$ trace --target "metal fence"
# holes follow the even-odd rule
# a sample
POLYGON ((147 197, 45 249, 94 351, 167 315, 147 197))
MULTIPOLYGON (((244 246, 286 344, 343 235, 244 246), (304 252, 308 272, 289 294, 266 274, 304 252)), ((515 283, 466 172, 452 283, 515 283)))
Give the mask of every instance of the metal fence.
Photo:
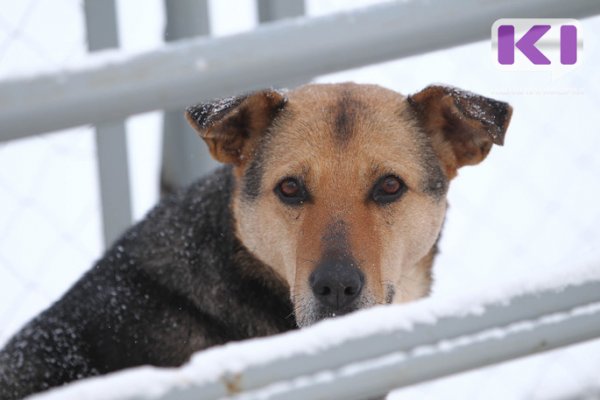
MULTIPOLYGON (((26 31, 31 20, 47 3, 34 0, 25 3, 16 20, 5 19, 0 10, 0 28, 5 32, 0 47, 0 69, 10 57, 11 47, 24 49, 50 67, 45 74, 12 79, 14 69, 7 68, 0 83, 0 142, 0 186, 2 191, 0 221, 0 273, 4 282, 0 318, 5 325, 2 338, 22 321, 13 318, 21 307, 41 308, 58 295, 51 282, 55 279, 74 281, 101 248, 99 207, 103 210, 104 241, 109 242, 132 220, 123 123, 110 122, 140 112, 161 109, 170 110, 202 100, 265 86, 293 84, 326 73, 436 50, 487 38, 493 20, 509 15, 544 17, 583 17, 600 13, 600 3, 591 0, 567 2, 555 0, 518 1, 394 2, 375 5, 363 10, 270 24, 236 36, 211 39, 191 39, 166 45, 160 50, 129 57, 103 55, 74 68, 65 68, 84 58, 84 37, 80 35, 58 57, 54 39, 45 45, 26 31), (58 278, 48 267, 58 248, 68 249, 58 278), (39 136, 35 134, 90 123, 98 124, 95 136, 90 128, 77 128, 67 132, 39 136), (13 177, 12 168, 29 170, 29 182, 13 177), (54 216, 56 208, 70 207, 69 218, 54 216), (27 226, 36 226, 36 236, 20 232, 27 226), (64 196, 56 196, 56 186, 65 185, 64 196), (165 71, 180 71, 170 79, 165 79, 165 71), (13 149, 27 145, 27 156, 13 149), (60 166, 60 158, 69 156, 70 163, 60 166), (37 266, 28 271, 21 267, 26 263, 37 266), (99 172, 99 188, 95 187, 95 173, 99 172), (78 204, 68 204, 70 198, 78 198, 78 204), (98 167, 92 161, 98 151, 98 167), (37 238, 35 242, 23 240, 29 236, 37 238), (233 53, 239 62, 230 64, 233 53), (92 82, 108 82, 99 87, 92 82)), ((332 398, 380 394, 392 388, 598 336, 596 285, 582 283, 559 295, 549 288, 548 293, 528 297, 508 307, 494 306, 481 317, 459 318, 448 316, 450 322, 441 322, 432 338, 431 327, 418 328, 412 336, 430 341, 415 344, 393 332, 386 348, 365 347, 378 353, 358 355, 330 367, 322 359, 304 364, 314 368, 261 382, 259 386, 244 382, 239 389, 247 391, 308 375, 317 377, 290 391, 272 392, 271 398, 317 398, 326 392, 332 398), (493 355, 489 347, 465 346, 454 352, 440 352, 415 360, 406 357, 418 344, 426 346, 525 321, 545 319, 551 322, 533 330, 520 331, 494 343, 501 343, 493 355), (343 366, 365 363, 372 365, 347 379, 355 384, 344 383, 343 366), (335 380, 317 380, 332 369, 341 373, 335 380), (387 352, 403 355, 374 362, 387 352)), ((485 181, 472 198, 457 190, 458 203, 471 205, 467 211, 460 208, 453 215, 464 213, 488 221, 477 234, 494 241, 494 230, 509 231, 504 220, 488 216, 484 204, 495 195, 492 185, 485 181)), ((181 148, 181 139, 165 140, 163 178, 180 185, 194 178, 188 174, 200 168, 197 162, 189 165, 170 164, 169 149, 181 148)), ((584 178, 574 178, 576 185, 594 179, 599 163, 591 148, 572 148, 560 161, 577 164, 584 178)), ((84 4, 64 0, 65 8, 82 27, 87 19, 89 49, 93 49, 93 20, 103 14, 89 7, 110 2, 89 1, 84 4)), ((560 213, 561 202, 553 201, 546 188, 536 185, 537 170, 533 161, 531 170, 513 181, 544 199, 543 214, 560 213)), ((565 237, 564 241, 580 241, 584 247, 596 248, 584 240, 599 222, 599 216, 571 210, 564 215, 578 225, 579 238, 565 237)), ((300 14, 305 10, 281 7, 281 2, 262 2, 258 13, 261 22, 300 14)), ((180 11, 167 2, 166 15, 189 14, 188 6, 199 12, 207 2, 179 2, 180 11)), ((469 237, 455 224, 447 248, 465 245, 452 242, 452 237, 469 237)), ((513 260, 528 252, 526 246, 513 245, 513 260)), ((183 130, 166 116, 165 129, 183 130)), ((202 30, 190 33, 170 33, 176 38, 203 34, 202 30)), ((549 134, 544 143, 533 142, 529 145, 542 147, 553 138, 549 134)), ((379 337, 375 332, 364 340, 373 344, 379 337)), ((216 383, 215 395, 227 389, 216 383)), ((522 232, 523 240, 537 240, 522 232)), ((115 22, 114 11, 105 17, 115 22)), ((356 349, 356 343, 347 343, 348 348, 356 349)), ((503 258, 501 251, 491 257, 503 258)), ((442 278, 452 272, 439 272, 442 278)), ((499 98, 512 93, 498 93, 499 98)), ((552 130, 548 123, 541 128, 552 130)))

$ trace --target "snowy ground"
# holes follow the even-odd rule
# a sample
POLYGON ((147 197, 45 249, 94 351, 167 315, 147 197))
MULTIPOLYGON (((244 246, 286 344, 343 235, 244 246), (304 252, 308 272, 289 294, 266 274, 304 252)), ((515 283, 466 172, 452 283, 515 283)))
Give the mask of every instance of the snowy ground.
MULTIPOLYGON (((600 160, 595 151, 599 148, 600 104, 600 17, 584 20, 584 66, 554 81, 549 74, 500 72, 492 65, 489 41, 322 77, 317 80, 327 82, 350 80, 380 84, 407 94, 434 82, 447 83, 510 102, 515 110, 504 148, 496 148, 481 166, 465 169, 451 187, 449 198, 451 206, 435 271, 434 298, 446 299, 470 290, 480 290, 521 279, 526 282, 600 261, 600 178, 600 160)), ((0 144, 0 345, 26 321, 60 296, 101 253, 98 196, 93 135, 88 127, 0 144)), ((549 384, 562 392, 574 392, 596 380, 600 364, 600 342, 595 342, 434 382, 395 393, 391 398, 470 398, 527 399, 548 393, 549 384)), ((16 2, 0 0, 0 79, 17 74, 76 63, 84 57, 83 24, 80 0, 32 0, 16 2)), ((134 215, 139 219, 155 201, 160 141, 160 113, 153 113, 128 119, 134 215)), ((133 2, 119 1, 122 44, 127 51, 159 47, 164 20, 160 0, 146 0, 142 9, 133 2)), ((214 34, 221 35, 253 28, 257 22, 251 0, 210 2, 214 34), (230 11, 234 5, 237 13, 232 19, 230 11)), ((308 1, 308 13, 317 15, 370 2, 364 1, 308 1)))

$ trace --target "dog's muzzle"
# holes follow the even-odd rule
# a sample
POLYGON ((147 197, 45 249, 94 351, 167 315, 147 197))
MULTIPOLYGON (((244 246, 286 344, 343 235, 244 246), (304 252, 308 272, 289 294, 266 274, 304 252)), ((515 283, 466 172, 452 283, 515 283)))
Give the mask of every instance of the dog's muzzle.
POLYGON ((316 299, 318 300, 322 313, 328 315, 340 315, 352 311, 356 308, 356 300, 359 296, 364 286, 364 275, 356 266, 356 262, 351 259, 327 259, 319 263, 319 264, 309 277, 309 284, 316 299))

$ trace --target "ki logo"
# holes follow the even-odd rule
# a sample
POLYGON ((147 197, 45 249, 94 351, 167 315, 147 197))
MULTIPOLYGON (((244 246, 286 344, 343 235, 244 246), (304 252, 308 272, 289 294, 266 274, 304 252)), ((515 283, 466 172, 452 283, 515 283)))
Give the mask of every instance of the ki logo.
POLYGON ((562 74, 580 64, 582 56, 583 42, 581 27, 578 21, 573 19, 524 19, 498 19, 492 26, 492 51, 494 62, 499 68, 507 70, 530 71, 550 70, 554 73, 562 74))

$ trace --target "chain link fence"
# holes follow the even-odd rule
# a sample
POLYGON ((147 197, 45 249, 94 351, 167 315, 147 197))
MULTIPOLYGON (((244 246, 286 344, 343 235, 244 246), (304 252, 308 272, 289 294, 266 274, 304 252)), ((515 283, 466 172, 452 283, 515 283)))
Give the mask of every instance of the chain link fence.
MULTIPOLYGON (((15 330, 54 300, 73 282, 80 276, 100 250, 99 222, 95 164, 95 154, 92 132, 90 128, 79 128, 67 131, 33 137, 15 142, 0 142, 0 343, 4 343, 15 330)), ((0 79, 16 76, 29 75, 48 68, 58 68, 75 63, 85 56, 83 17, 80 2, 73 0, 59 0, 55 1, 33 0, 14 2, 3 0, 0 9, 0 79)), ((30 111, 35 118, 35 110, 30 111)))

